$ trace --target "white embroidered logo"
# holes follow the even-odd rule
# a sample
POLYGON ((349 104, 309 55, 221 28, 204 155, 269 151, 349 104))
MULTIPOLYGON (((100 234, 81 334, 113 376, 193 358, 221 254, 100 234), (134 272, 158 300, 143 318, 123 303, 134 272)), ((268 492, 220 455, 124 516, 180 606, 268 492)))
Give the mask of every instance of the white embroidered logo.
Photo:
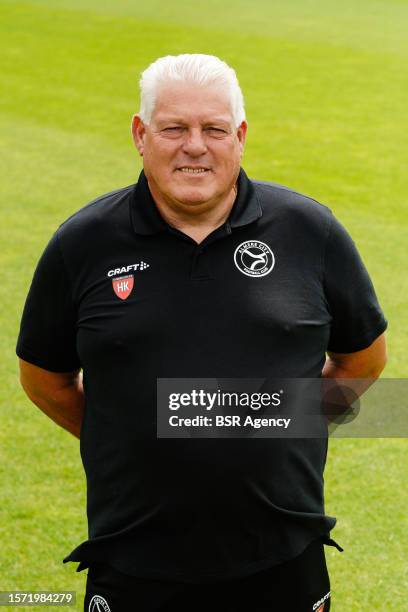
POLYGON ((275 264, 275 258, 273 252, 267 244, 259 241, 247 241, 240 244, 236 249, 234 253, 234 262, 237 268, 245 275, 253 277, 263 277, 270 273, 275 264))
POLYGON ((331 593, 330 591, 327 593, 319 600, 314 604, 312 610, 315 612, 323 612, 325 608, 325 604, 324 602, 330 597, 331 593))
POLYGON ((147 263, 143 261, 135 264, 132 264, 109 270, 107 274, 108 277, 113 277, 119 275, 123 275, 128 274, 132 271, 143 271, 151 266, 147 263))
POLYGON ((99 595, 94 595, 89 603, 88 612, 111 612, 110 608, 105 598, 99 595))

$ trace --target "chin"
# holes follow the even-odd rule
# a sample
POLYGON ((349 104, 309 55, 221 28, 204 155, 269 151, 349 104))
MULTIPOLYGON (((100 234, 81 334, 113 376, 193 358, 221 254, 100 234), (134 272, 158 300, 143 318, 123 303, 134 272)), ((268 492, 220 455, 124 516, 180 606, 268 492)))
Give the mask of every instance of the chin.
POLYGON ((177 193, 174 194, 174 198, 181 203, 187 205, 197 205, 206 202, 212 198, 212 194, 208 193, 203 190, 191 189, 186 190, 181 190, 177 193))

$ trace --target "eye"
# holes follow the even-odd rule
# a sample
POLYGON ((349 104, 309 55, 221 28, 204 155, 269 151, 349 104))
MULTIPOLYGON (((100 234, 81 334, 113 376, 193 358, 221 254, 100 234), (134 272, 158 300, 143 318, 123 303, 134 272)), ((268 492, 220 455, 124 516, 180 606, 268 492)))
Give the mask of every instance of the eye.
POLYGON ((219 136, 217 137, 223 136, 227 134, 227 131, 219 127, 213 126, 209 126, 205 128, 205 130, 206 132, 212 134, 210 135, 219 136))
POLYGON ((168 133, 177 133, 183 130, 183 127, 181 126, 170 126, 165 128, 161 131, 168 133))

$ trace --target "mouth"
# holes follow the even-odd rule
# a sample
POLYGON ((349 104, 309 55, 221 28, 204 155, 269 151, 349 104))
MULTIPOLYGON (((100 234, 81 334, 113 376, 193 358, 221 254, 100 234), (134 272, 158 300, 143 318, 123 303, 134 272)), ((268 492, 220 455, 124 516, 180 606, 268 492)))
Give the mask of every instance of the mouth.
POLYGON ((196 166, 182 166, 178 168, 177 167, 177 171, 182 173, 186 175, 203 175, 211 171, 210 170, 210 169, 206 167, 196 166))

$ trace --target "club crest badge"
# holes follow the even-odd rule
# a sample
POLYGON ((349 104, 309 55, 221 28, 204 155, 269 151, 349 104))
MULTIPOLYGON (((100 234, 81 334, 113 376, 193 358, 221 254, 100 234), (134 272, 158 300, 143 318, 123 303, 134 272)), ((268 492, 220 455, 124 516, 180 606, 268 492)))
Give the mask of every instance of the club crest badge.
POLYGON ((111 612, 111 610, 105 598, 99 595, 94 595, 91 600, 88 607, 88 612, 111 612))
POLYGON ((326 601, 330 598, 331 594, 330 590, 329 592, 325 594, 322 598, 315 603, 313 605, 312 610, 315 612, 324 612, 326 609, 326 601))
POLYGON ((234 253, 234 262, 239 271, 247 276, 254 277, 263 277, 270 273, 274 267, 275 263, 275 258, 273 253, 269 246, 263 242, 253 240, 241 243, 236 249, 234 253))
POLYGON ((127 275, 112 279, 112 283, 113 289, 117 297, 123 300, 126 300, 132 292, 134 285, 134 275, 127 275))

